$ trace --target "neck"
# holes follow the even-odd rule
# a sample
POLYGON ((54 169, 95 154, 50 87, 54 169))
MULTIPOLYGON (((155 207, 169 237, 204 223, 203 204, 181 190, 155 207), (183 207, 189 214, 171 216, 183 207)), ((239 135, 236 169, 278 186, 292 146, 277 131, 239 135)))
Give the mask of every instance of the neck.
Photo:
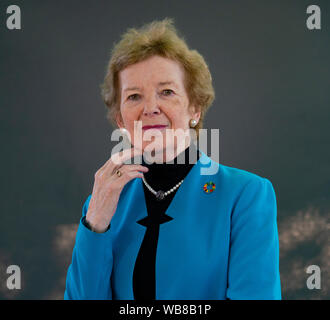
POLYGON ((190 137, 188 141, 184 140, 184 143, 178 143, 177 147, 171 148, 167 148, 157 151, 154 150, 150 152, 146 151, 144 152, 144 156, 145 160, 149 163, 155 163, 159 164, 164 163, 173 163, 173 160, 177 158, 179 154, 180 155, 183 154, 185 150, 193 145, 191 138, 190 137))
POLYGON ((175 158, 169 163, 150 163, 146 162, 144 157, 142 157, 142 165, 148 167, 149 171, 144 174, 145 179, 150 186, 156 190, 168 190, 174 186, 186 176, 199 159, 200 155, 195 143, 193 143, 184 150, 175 158))
POLYGON ((194 142, 189 145, 187 145, 185 149, 181 148, 177 152, 175 157, 170 157, 169 159, 171 160, 163 161, 155 161, 154 158, 150 159, 144 154, 142 159, 143 163, 143 165, 146 165, 151 168, 152 167, 166 167, 168 168, 174 165, 178 165, 180 167, 183 165, 192 165, 196 163, 197 160, 198 162, 199 156, 199 152, 194 142))

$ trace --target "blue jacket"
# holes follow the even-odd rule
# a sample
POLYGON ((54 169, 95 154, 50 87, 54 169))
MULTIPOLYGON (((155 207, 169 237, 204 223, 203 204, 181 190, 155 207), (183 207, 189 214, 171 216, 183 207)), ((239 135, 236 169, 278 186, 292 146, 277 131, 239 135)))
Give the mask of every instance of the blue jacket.
MULTIPOLYGON (((277 209, 275 193, 271 181, 249 172, 219 164, 210 159, 205 153, 201 152, 202 156, 189 172, 183 183, 177 191, 166 213, 172 220, 160 225, 156 261, 156 300, 207 300, 236 299, 246 300, 255 299, 281 299, 281 290, 279 268, 279 246, 277 226, 277 209), (214 192, 205 192, 202 186, 211 181, 215 184, 214 192), (208 174, 202 171, 212 167, 208 174)), ((79 223, 71 264, 68 269, 64 299, 97 299, 134 300, 132 282, 134 265, 146 228, 136 222, 147 217, 147 213, 142 180, 138 178, 132 180, 123 188, 116 211, 111 221, 110 229, 103 233, 92 232, 81 221, 86 215, 91 195, 87 198, 82 211, 83 216, 79 223)))

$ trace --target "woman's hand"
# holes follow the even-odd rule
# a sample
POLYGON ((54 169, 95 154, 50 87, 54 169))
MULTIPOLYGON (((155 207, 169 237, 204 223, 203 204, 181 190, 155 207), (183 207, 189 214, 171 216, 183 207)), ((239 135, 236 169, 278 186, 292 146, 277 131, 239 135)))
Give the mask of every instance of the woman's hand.
POLYGON ((125 185, 131 180, 135 178, 142 178, 144 174, 139 171, 146 172, 150 169, 144 166, 135 164, 130 165, 124 164, 125 161, 136 156, 142 155, 142 150, 131 148, 115 154, 96 172, 92 194, 86 216, 86 221, 91 227, 93 231, 100 233, 106 231, 116 210, 120 194, 125 185), (117 170, 120 170, 121 176, 116 175, 117 170))

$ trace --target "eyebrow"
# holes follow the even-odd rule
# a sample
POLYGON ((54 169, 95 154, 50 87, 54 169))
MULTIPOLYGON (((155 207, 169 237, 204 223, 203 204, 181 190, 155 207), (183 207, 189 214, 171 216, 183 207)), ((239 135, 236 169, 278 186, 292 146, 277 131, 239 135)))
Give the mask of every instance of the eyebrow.
MULTIPOLYGON (((159 81, 158 86, 162 86, 171 84, 175 86, 176 87, 177 87, 175 83, 172 81, 163 81, 165 82, 160 82, 159 81)), ((129 87, 127 88, 126 88, 122 91, 126 92, 127 91, 140 90, 140 88, 138 87, 129 87)))

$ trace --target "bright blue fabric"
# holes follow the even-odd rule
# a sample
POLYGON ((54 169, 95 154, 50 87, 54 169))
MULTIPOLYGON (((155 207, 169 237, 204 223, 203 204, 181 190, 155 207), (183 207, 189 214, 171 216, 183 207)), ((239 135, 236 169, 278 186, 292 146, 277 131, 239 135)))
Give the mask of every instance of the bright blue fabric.
MULTIPOLYGON (((281 299, 281 288, 279 270, 279 247, 277 225, 277 209, 275 193, 270 181, 252 173, 216 163, 202 152, 201 158, 193 167, 176 193, 166 212, 173 220, 160 225, 156 262, 156 300, 207 300, 236 299, 246 300, 259 299, 281 299), (210 181, 214 182, 217 188, 211 193, 205 193, 203 189, 204 184, 210 181), (200 173, 202 168, 207 169, 210 164, 218 169, 216 174, 205 175, 200 173)), ((136 222, 147 216, 142 179, 137 178, 130 181, 122 191, 115 214, 112 219, 110 229, 103 233, 91 232, 80 220, 71 264, 68 269, 64 299, 98 299, 133 300, 132 277, 135 262, 146 228, 136 222)), ((87 214, 90 195, 83 206, 83 217, 87 214)))

